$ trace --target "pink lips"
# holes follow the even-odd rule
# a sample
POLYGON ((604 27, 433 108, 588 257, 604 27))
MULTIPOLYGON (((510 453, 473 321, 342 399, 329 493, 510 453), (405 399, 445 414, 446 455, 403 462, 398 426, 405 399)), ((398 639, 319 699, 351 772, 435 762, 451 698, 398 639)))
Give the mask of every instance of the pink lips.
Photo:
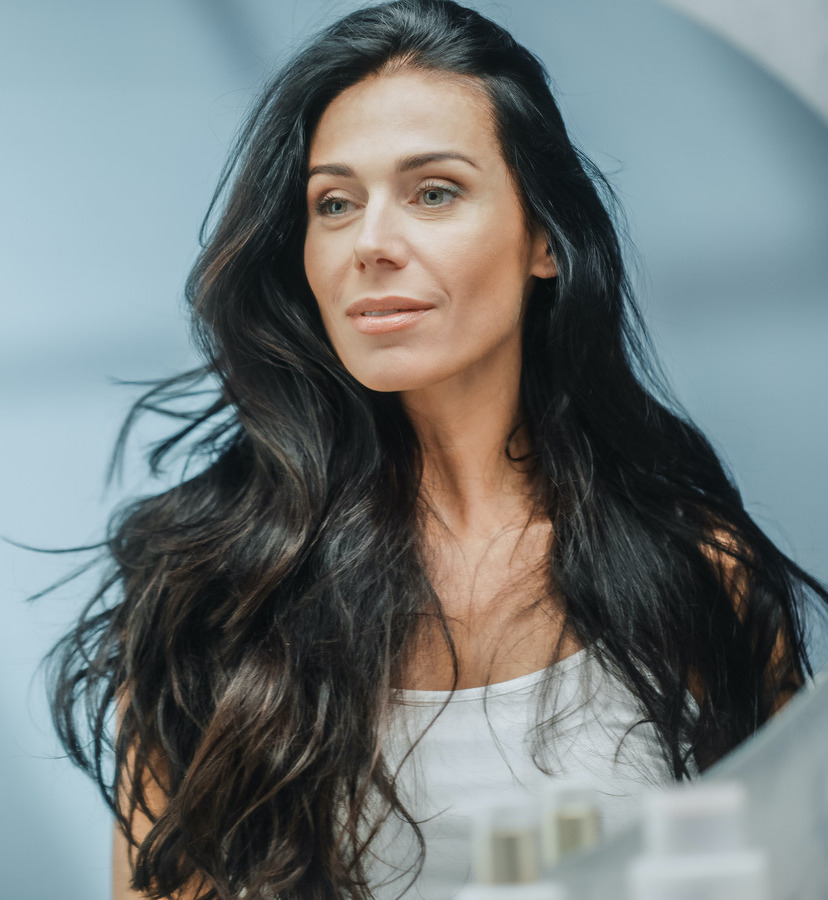
POLYGON ((379 334, 397 331, 409 327, 419 321, 434 304, 400 296, 390 296, 381 298, 367 298, 354 302, 345 311, 356 330, 364 334, 379 334))

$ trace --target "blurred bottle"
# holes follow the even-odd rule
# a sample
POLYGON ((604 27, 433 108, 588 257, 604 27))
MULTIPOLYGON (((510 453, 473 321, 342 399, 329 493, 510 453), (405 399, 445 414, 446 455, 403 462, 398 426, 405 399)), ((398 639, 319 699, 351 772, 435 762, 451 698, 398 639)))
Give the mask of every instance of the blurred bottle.
POLYGON ((456 900, 567 900, 564 889, 549 882, 540 882, 539 811, 537 803, 524 794, 501 798, 479 808, 472 823, 472 871, 473 883, 466 885, 456 896, 456 900))
POLYGON ((748 847, 746 828, 747 795, 742 785, 735 783, 714 784, 668 789, 652 795, 645 802, 644 853, 631 863, 628 880, 630 900, 770 900, 769 870, 765 852, 748 847))
POLYGON ((563 857, 573 852, 591 848, 601 839, 600 793, 596 784, 587 780, 550 779, 542 785, 541 802, 541 867, 546 874, 563 857))

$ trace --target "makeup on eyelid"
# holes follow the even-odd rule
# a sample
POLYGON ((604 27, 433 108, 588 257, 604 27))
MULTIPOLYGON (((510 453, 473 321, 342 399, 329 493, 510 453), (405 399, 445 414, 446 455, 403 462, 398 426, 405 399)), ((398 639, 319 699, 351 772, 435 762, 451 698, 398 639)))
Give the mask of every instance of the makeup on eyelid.
POLYGON ((304 252, 305 273, 333 349, 352 376, 371 390, 409 392, 453 383, 468 388, 470 377, 485 379, 486 383, 505 383, 521 365, 521 331, 525 305, 536 279, 551 277, 557 272, 543 236, 528 229, 520 197, 501 152, 488 99, 461 77, 436 77, 409 70, 367 78, 346 89, 327 106, 311 138, 308 165, 308 215, 304 252))
MULTIPOLYGON (((449 202, 433 204, 424 202, 422 206, 432 209, 438 209, 449 206, 452 201, 462 196, 466 192, 459 185, 447 183, 440 181, 430 181, 419 186, 413 195, 424 199, 426 194, 438 192, 449 196, 449 202)), ((326 193, 312 205, 317 215, 338 218, 344 216, 345 212, 335 213, 329 210, 332 203, 353 203, 352 199, 336 194, 326 193)))

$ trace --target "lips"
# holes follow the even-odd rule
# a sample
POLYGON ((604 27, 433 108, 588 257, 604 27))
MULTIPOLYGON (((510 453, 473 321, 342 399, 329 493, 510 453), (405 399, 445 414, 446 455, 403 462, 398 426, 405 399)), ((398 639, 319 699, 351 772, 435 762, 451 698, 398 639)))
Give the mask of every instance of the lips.
POLYGON ((357 331, 364 334, 381 334, 403 330, 419 322, 435 305, 431 303, 399 296, 389 296, 382 298, 366 298, 352 303, 346 310, 346 314, 357 331))
POLYGON ((345 314, 350 317, 362 316, 375 317, 380 317, 392 314, 426 310, 433 308, 434 304, 428 302, 400 296, 389 296, 381 298, 367 298, 356 301, 348 306, 345 314))

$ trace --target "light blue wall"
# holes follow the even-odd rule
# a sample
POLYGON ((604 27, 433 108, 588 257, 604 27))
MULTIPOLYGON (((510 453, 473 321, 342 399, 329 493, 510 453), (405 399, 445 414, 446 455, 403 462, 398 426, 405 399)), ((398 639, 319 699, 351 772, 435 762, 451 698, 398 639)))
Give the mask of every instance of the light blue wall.
MULTIPOLYGON (((102 472, 132 389, 111 387, 110 377, 132 379, 167 374, 191 362, 180 298, 183 281, 196 249, 196 233, 234 128, 258 78, 257 55, 265 59, 354 3, 195 0, 123 2, 42 0, 3 7, 0 13, 0 179, 0 370, 1 398, 0 534, 28 544, 57 548, 101 539, 105 515, 119 496, 152 489, 132 462, 123 488, 102 496, 102 472)), ((547 61, 575 137, 611 176, 627 208, 645 269, 641 284, 646 312, 679 395, 731 463, 751 510, 794 557, 827 579, 828 486, 822 466, 828 454, 827 335, 828 129, 771 79, 716 38, 655 3, 613 0, 474 3, 509 28, 547 61)), ((23 599, 66 571, 72 559, 40 556, 0 544, 2 627, 0 631, 0 896, 23 900, 93 900, 107 896, 109 823, 89 784, 56 754, 35 666, 90 590, 88 578, 30 606, 23 599)))

